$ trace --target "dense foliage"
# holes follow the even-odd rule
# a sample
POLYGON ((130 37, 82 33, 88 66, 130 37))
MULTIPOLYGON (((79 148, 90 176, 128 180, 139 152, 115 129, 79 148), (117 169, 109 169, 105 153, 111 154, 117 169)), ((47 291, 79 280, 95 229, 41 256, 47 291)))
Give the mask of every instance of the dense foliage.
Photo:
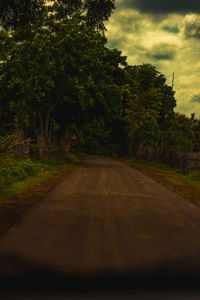
POLYGON ((105 30, 104 21, 108 20, 114 8, 114 4, 115 0, 1 0, 0 5, 0 25, 7 29, 15 29, 20 26, 29 25, 35 22, 35 18, 47 11, 53 14, 53 18, 56 20, 67 20, 71 18, 74 14, 79 13, 87 25, 93 28, 96 28, 100 30, 105 30))
POLYGON ((19 25, 22 26, 33 20, 35 14, 42 9, 43 5, 44 7, 45 0, 1 0, 0 3, 0 25, 4 27, 5 28, 15 28, 19 25))
POLYGON ((181 151, 200 151, 200 121, 196 120, 193 114, 190 119, 173 111, 176 105, 173 89, 166 84, 166 78, 151 65, 131 66, 127 65, 126 60, 117 49, 107 49, 106 44, 104 21, 108 19, 114 8, 114 0, 55 0, 48 6, 46 1, 39 0, 35 1, 10 0, 1 2, 0 8, 1 16, 0 20, 4 28, 0 33, 1 48, 0 57, 0 151, 4 153, 14 146, 9 143, 14 140, 16 145, 22 144, 24 140, 29 139, 26 148, 32 143, 31 148, 34 155, 36 150, 40 157, 45 157, 56 151, 57 148, 66 150, 66 145, 70 143, 70 137, 75 133, 78 139, 73 146, 78 150, 90 153, 114 155, 120 155, 132 152, 140 145, 170 149, 175 148, 181 151))

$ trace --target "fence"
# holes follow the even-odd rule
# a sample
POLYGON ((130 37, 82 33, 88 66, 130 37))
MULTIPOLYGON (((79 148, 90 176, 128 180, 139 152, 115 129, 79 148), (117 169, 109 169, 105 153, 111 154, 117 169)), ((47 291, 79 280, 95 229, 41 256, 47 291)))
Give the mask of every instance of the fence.
POLYGON ((49 146, 45 146, 39 145, 39 148, 37 141, 34 139, 29 139, 31 138, 25 139, 23 135, 24 134, 19 133, 11 135, 6 139, 5 138, 0 136, 0 158, 10 158, 23 159, 34 158, 34 159, 46 157, 47 158, 51 156, 56 157, 58 157, 64 153, 69 152, 71 149, 71 142, 69 138, 64 140, 65 139, 57 140, 55 139, 49 143, 49 146))
POLYGON ((197 153, 187 153, 186 152, 185 157, 184 164, 185 162, 184 168, 184 172, 187 174, 193 172, 200 171, 200 154, 199 152, 197 153))
POLYGON ((171 167, 181 169, 183 170, 185 174, 188 174, 192 172, 200 171, 200 152, 194 153, 181 153, 179 149, 172 147, 167 149, 158 147, 159 148, 155 148, 150 146, 143 146, 139 145, 136 150, 135 148, 134 155, 137 159, 138 158, 146 159, 150 161, 155 160, 159 160, 170 165, 171 167))

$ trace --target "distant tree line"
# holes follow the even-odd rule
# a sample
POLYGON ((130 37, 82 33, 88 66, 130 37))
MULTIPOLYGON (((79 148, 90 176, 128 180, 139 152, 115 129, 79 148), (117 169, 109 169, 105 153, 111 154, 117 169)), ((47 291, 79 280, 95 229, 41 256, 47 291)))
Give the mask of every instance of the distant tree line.
POLYGON ((32 151, 42 158, 58 149, 65 149, 70 140, 71 135, 75 133, 78 138, 76 148, 81 151, 98 154, 119 155, 132 154, 140 145, 149 146, 156 149, 178 149, 182 151, 200 151, 200 121, 195 119, 195 114, 188 118, 173 111, 176 105, 173 89, 166 84, 165 76, 160 73, 150 64, 131 66, 127 64, 126 59, 119 50, 107 48, 104 21, 108 19, 114 8, 114 0, 63 0, 51 1, 51 6, 41 0, 34 1, 11 0, 0 2, 0 23, 2 27, 0 34, 1 47, 0 52, 0 152, 5 152, 13 138, 32 142, 32 151))

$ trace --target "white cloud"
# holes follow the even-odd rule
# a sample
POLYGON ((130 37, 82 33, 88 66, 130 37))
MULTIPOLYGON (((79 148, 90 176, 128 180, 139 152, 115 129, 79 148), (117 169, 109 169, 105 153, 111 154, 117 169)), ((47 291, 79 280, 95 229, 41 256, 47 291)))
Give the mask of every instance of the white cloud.
POLYGON ((107 24, 107 30, 108 46, 117 48, 122 51, 122 54, 127 56, 127 62, 132 65, 137 65, 145 63, 150 63, 154 66, 167 77, 167 81, 171 86, 173 72, 175 72, 175 83, 174 88, 176 92, 177 108, 175 110, 189 115, 194 112, 200 118, 200 103, 192 102, 193 95, 200 94, 200 62, 199 58, 200 48, 200 15, 194 14, 183 15, 175 14, 169 14, 164 17, 156 19, 155 15, 140 12, 134 9, 122 8, 116 10, 107 24))
POLYGON ((183 27, 183 31, 185 35, 186 38, 199 38, 200 40, 200 15, 196 14, 189 14, 184 18, 183 27))

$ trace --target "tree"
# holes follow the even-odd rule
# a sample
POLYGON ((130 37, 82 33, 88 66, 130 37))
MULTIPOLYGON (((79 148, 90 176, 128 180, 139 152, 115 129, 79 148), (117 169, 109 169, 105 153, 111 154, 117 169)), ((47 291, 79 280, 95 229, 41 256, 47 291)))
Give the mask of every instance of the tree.
POLYGON ((21 26, 22 26, 33 20, 35 13, 42 9, 43 5, 44 7, 45 0, 1 0, 0 5, 0 25, 7 29, 10 28, 15 28, 20 25, 21 26))
POLYGON ((161 131, 165 131, 169 126, 174 113, 173 109, 176 105, 176 102, 174 98, 174 93, 171 87, 167 86, 165 77, 152 66, 148 64, 137 66, 128 66, 125 68, 126 80, 126 84, 123 88, 127 91, 125 98, 125 109, 129 123, 129 133, 130 141, 129 152, 132 153, 132 145, 145 144, 158 146, 161 142, 161 138, 162 136, 161 131))
POLYGON ((60 20, 67 20, 76 14, 80 14, 88 26, 102 30, 105 30, 104 23, 107 19, 108 20, 114 8, 114 4, 115 0, 48 0, 1 0, 0 7, 0 25, 7 29, 14 29, 19 26, 23 26, 33 22, 36 15, 44 10, 48 7, 49 12, 52 12, 54 16, 53 17, 60 20), (51 5, 48 4, 51 2, 51 5))
POLYGON ((114 8, 115 8, 114 4, 116 0, 51 0, 54 4, 57 10, 57 18, 61 18, 65 19, 70 17, 78 12, 79 13, 80 13, 87 25, 93 28, 96 28, 100 30, 104 30, 105 29, 104 24, 104 22, 108 20, 111 15, 114 8))
POLYGON ((96 32, 89 30, 86 25, 81 23, 79 19, 73 18, 66 23, 68 24, 58 23, 42 30, 39 28, 32 39, 23 41, 19 43, 13 43, 7 56, 1 67, 2 72, 1 83, 2 88, 9 97, 9 106, 15 115, 15 118, 22 128, 29 128, 33 125, 37 138, 41 156, 43 155, 41 150, 50 146, 52 125, 54 124, 52 117, 53 112, 58 104, 62 102, 71 102, 80 100, 83 106, 88 99, 84 98, 81 82, 89 80, 81 68, 80 62, 84 53, 87 55, 89 50, 97 46, 101 39, 96 32))
MULTIPOLYGON (((117 84, 122 70, 121 65, 125 64, 126 57, 121 56, 121 51, 107 49, 105 46, 106 40, 101 37, 101 42, 97 43, 95 47, 91 45, 88 50, 87 54, 81 55, 79 61, 79 67, 81 66, 82 71, 81 80, 81 92, 79 95, 79 103, 75 102, 70 104, 71 109, 69 111, 69 102, 65 103, 62 108, 58 108, 57 116, 57 120, 62 119, 62 125, 63 131, 67 125, 66 123, 69 119, 76 124, 77 134, 82 137, 80 146, 82 147, 84 151, 96 153, 100 151, 107 152, 113 152, 114 150, 118 152, 120 147, 118 138, 116 137, 118 133, 124 131, 121 127, 123 122, 121 89, 119 85, 117 84), (114 134, 114 127, 119 128, 114 134), (66 117, 64 119, 64 113, 66 117)), ((74 93, 74 88, 72 92, 74 93)), ((121 141, 123 143, 122 138, 121 141)))
POLYGON ((105 132, 105 140, 108 132, 111 132, 113 123, 120 119, 121 105, 121 99, 120 88, 117 84, 122 70, 119 66, 125 64, 125 57, 121 57, 121 52, 116 50, 110 50, 105 47, 106 39, 101 33, 87 25, 78 13, 68 20, 56 20, 45 13, 40 15, 31 26, 18 27, 11 35, 4 36, 4 43, 6 47, 0 69, 1 70, 0 87, 2 91, 0 98, 1 103, 6 102, 7 110, 12 113, 13 121, 29 135, 36 136, 40 157, 45 155, 44 150, 51 147, 53 135, 62 135, 71 124, 76 124, 77 130, 82 131, 81 127, 86 128, 82 135, 87 136, 87 126, 82 125, 90 123, 95 124, 95 117, 100 131, 105 132))
POLYGON ((182 152, 186 152, 199 151, 200 147, 200 141, 199 143, 200 133, 200 122, 197 120, 193 118, 193 119, 187 117, 183 114, 176 113, 173 118, 170 126, 167 133, 167 138, 168 144, 169 146, 173 146, 182 152))

